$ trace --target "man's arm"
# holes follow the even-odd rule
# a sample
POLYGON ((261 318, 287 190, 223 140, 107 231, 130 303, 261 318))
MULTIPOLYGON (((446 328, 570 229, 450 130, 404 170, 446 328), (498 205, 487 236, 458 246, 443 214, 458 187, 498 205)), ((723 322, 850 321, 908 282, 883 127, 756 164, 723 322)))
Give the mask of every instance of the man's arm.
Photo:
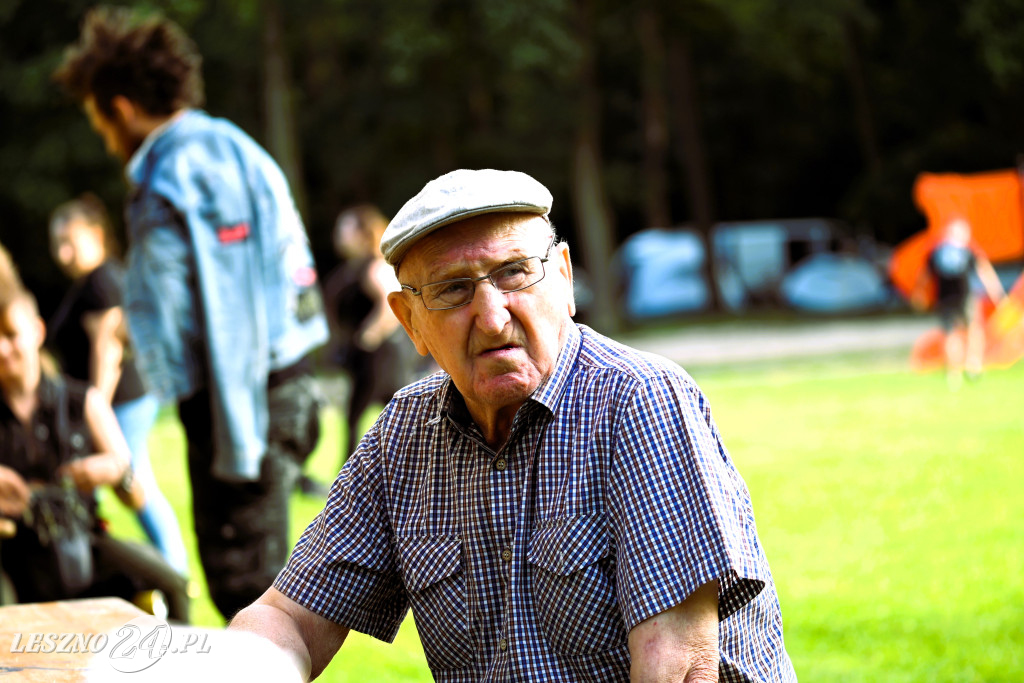
POLYGON ((628 647, 631 658, 630 683, 708 683, 718 681, 719 652, 718 639, 718 581, 713 581, 700 587, 681 603, 638 624, 628 633, 628 647))
POLYGON ((271 587, 253 604, 239 612, 232 620, 228 628, 252 633, 269 640, 290 655, 300 676, 305 680, 311 680, 319 676, 344 642, 349 630, 312 612, 271 587))

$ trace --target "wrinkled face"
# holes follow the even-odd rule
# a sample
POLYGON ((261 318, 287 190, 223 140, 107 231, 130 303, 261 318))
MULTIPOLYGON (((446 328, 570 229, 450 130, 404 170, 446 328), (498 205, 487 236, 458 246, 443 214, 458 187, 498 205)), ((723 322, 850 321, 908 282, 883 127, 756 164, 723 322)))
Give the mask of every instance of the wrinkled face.
POLYGON ((31 374, 38 371, 39 355, 44 333, 43 324, 28 302, 21 300, 16 300, 0 311, 0 384, 19 382, 31 374))
POLYGON ((103 229, 88 223, 80 218, 73 218, 51 227, 51 251, 56 262, 69 277, 76 278, 90 272, 102 262, 105 251, 103 229))
POLYGON ((108 117, 97 107, 94 99, 90 97, 84 101, 83 108, 91 126, 103 140, 107 153, 126 164, 141 143, 142 140, 131 134, 123 121, 108 117))
MULTIPOLYGON (((572 291, 572 273, 567 244, 556 244, 550 251, 543 281, 521 291, 501 294, 487 279, 477 283, 474 298, 468 305, 448 310, 427 310, 417 296, 405 290, 391 295, 388 301, 421 354, 430 353, 441 368, 449 373, 471 411, 493 412, 515 411, 552 371, 575 312, 572 291)), ((417 242, 404 258, 399 271, 399 281, 414 287, 456 277, 480 277, 508 263, 533 256, 543 256, 552 236, 551 226, 542 217, 497 213, 469 219, 441 229, 417 242)))

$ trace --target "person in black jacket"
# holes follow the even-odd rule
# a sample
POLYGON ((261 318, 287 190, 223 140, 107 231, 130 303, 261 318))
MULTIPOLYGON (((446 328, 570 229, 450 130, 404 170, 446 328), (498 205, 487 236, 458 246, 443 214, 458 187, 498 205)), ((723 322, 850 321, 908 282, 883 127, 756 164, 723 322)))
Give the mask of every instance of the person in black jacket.
POLYGON ((128 450, 111 408, 96 388, 58 374, 44 374, 40 351, 46 333, 33 296, 10 279, 0 283, 0 516, 14 521, 0 547, 0 566, 10 579, 19 602, 39 602, 83 597, 116 596, 131 599, 156 590, 166 601, 168 618, 187 623, 189 607, 186 582, 150 547, 116 540, 106 533, 96 515, 95 490, 110 486, 124 503, 136 509, 144 503, 144 491, 133 478, 128 450))

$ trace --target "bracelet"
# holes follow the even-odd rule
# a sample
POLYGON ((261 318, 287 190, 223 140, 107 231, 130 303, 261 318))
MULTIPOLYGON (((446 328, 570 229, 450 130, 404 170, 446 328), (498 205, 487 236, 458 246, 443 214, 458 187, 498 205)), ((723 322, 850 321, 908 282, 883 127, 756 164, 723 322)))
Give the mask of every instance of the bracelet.
POLYGON ((131 494, 134 481, 134 473, 130 464, 125 467, 122 477, 116 485, 116 489, 127 495, 131 494))

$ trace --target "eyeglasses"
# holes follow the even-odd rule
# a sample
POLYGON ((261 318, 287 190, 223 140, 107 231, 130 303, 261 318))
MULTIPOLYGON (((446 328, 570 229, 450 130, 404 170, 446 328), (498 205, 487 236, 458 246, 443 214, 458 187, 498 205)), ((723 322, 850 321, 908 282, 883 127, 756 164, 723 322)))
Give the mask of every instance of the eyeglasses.
POLYGON ((461 307, 471 303, 475 295, 476 283, 487 280, 501 293, 510 293, 527 289, 544 279, 545 275, 544 263, 548 261, 548 255, 556 240, 553 234, 543 257, 534 256, 503 265, 487 274, 476 278, 457 278, 425 284, 418 289, 404 283, 401 287, 420 297, 427 310, 446 310, 461 307))

